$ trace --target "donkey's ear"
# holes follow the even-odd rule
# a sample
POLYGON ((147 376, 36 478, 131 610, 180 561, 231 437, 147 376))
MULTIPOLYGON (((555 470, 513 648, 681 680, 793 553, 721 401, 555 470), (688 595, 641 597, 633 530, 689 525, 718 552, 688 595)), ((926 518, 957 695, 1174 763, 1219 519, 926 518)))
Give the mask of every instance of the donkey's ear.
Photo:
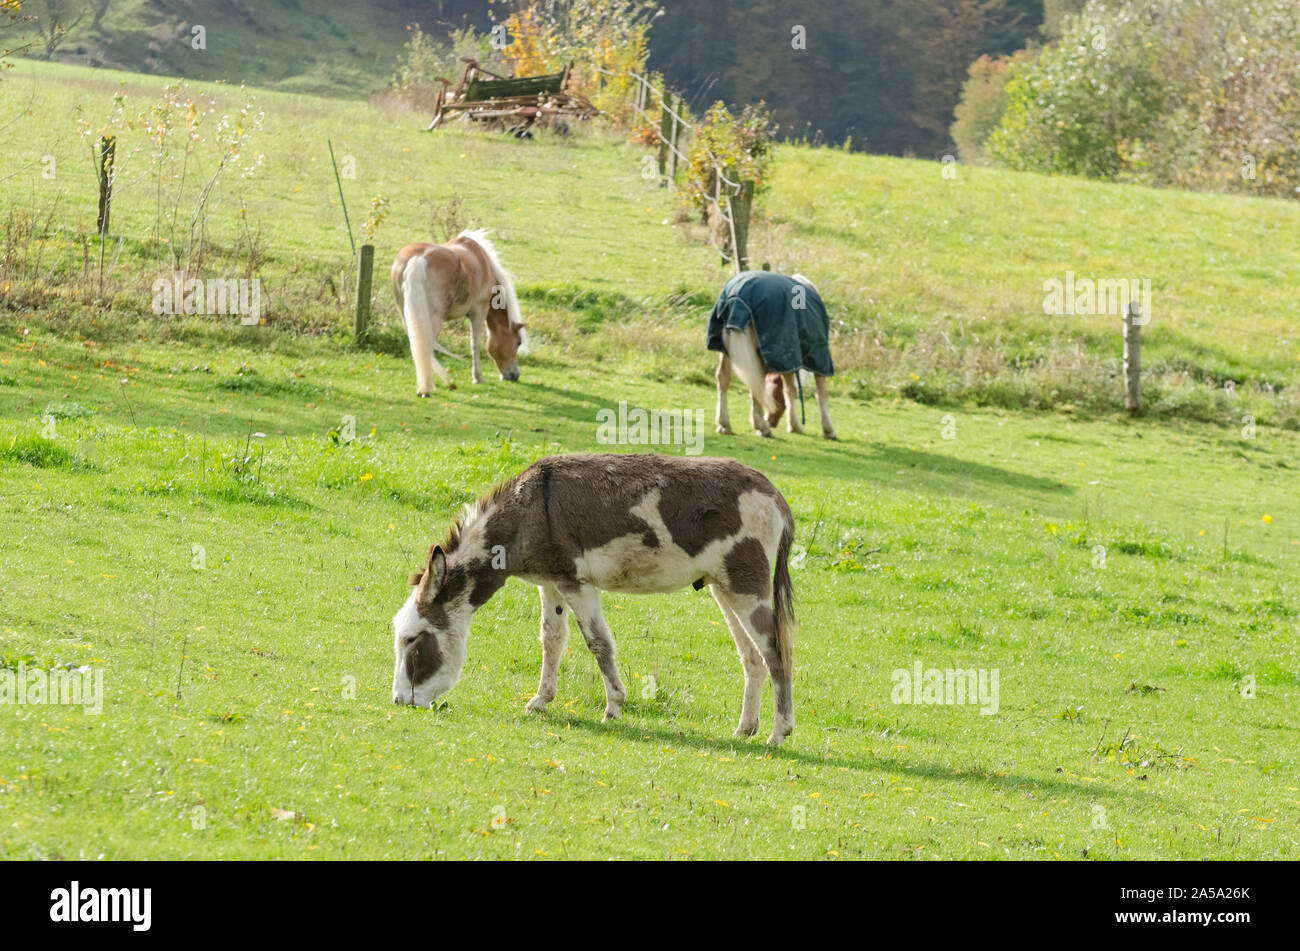
POLYGON ((422 603, 431 603, 442 586, 446 572, 446 557, 440 546, 435 545, 430 548, 427 567, 416 586, 416 601, 422 603))

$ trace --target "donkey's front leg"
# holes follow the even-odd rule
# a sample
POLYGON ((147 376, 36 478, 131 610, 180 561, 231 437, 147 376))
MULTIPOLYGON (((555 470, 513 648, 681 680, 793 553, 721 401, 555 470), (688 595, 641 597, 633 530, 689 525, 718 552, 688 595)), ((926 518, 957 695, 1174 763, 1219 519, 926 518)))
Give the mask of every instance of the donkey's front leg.
POLYGON ((587 646, 596 658, 604 682, 607 704, 603 719, 608 721, 618 717, 626 698, 626 691, 617 670, 615 660, 615 645, 610 631, 603 616, 600 591, 591 585, 582 585, 564 592, 569 607, 575 615, 587 646))
POLYGON ((481 354, 486 327, 486 319, 484 314, 471 315, 470 323, 472 373, 472 383, 479 384, 484 382, 481 369, 481 354))
POLYGON ((728 356, 724 353, 719 355, 719 360, 715 375, 717 387, 716 430, 719 434, 731 435, 732 431, 729 420, 729 413, 727 399, 731 376, 731 365, 728 356))
POLYGON ((542 615, 539 639, 543 649, 543 664, 537 693, 526 705, 526 712, 541 712, 549 702, 556 697, 558 689, 558 671, 569 633, 565 606, 559 592, 552 585, 539 585, 542 615))

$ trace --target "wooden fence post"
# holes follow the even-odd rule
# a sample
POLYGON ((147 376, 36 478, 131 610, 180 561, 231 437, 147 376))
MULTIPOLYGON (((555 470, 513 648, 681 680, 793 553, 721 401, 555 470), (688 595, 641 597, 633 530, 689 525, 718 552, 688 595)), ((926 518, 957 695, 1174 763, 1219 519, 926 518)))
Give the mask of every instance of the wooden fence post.
POLYGON ((668 144, 671 131, 673 95, 666 87, 663 94, 659 135, 660 141, 658 156, 658 170, 662 186, 668 184, 667 176, 669 149, 668 144))
POLYGON ((370 244, 363 244, 361 250, 358 283, 354 341, 359 345, 364 342, 368 332, 374 251, 374 246, 370 244))
POLYGON ((733 252, 739 271, 748 270, 748 257, 747 238, 755 184, 751 181, 746 181, 741 183, 740 193, 727 197, 734 230, 734 245, 733 252))
POLYGON ((649 104, 648 81, 642 77, 638 77, 637 82, 637 88, 635 102, 636 106, 639 111, 644 112, 648 110, 649 104))
POLYGON ((1124 403, 1126 411, 1133 415, 1140 412, 1142 404, 1141 397, 1141 356, 1140 323, 1141 311, 1138 302, 1130 301, 1123 321, 1123 359, 1124 403))
POLYGON ((115 138, 111 135, 104 135, 101 139, 99 170, 99 198, 97 224, 97 230, 102 243, 108 232, 111 208, 112 172, 115 155, 115 138))
MULTIPOLYGON (((667 167, 667 178, 669 185, 674 181, 678 162, 678 142, 681 130, 681 125, 675 110, 670 125, 667 167)), ((680 98, 677 106, 680 108, 680 98)))

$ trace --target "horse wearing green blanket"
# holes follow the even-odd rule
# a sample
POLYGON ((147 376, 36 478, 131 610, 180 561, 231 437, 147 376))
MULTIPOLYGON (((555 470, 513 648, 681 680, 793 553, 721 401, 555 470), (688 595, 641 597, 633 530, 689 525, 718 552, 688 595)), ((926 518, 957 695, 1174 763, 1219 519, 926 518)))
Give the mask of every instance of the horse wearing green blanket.
POLYGON ((717 370, 717 432, 731 434, 727 396, 733 366, 751 395, 751 422, 757 434, 768 437, 789 406, 788 432, 804 432, 793 408, 797 390, 801 399, 803 379, 810 375, 815 382, 824 438, 837 439, 829 414, 826 378, 835 372, 829 349, 829 317, 815 285, 800 274, 788 276, 765 271, 746 271, 733 277, 723 288, 710 315, 707 337, 708 349, 720 352, 717 370))

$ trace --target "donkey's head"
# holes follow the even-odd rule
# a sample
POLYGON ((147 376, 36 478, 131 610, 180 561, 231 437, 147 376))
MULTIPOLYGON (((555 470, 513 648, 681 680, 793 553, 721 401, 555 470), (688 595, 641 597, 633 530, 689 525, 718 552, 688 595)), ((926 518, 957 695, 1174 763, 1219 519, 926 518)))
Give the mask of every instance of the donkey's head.
POLYGON ((492 307, 489 311, 487 320, 488 332, 487 351, 497 367, 502 380, 517 382, 520 376, 518 357, 528 353, 528 339, 524 323, 512 321, 507 309, 492 307))
POLYGON ((470 603, 470 587, 464 569, 448 568, 446 556, 441 546, 430 548, 428 563, 423 573, 413 574, 409 580, 414 590, 394 618, 395 644, 395 667, 393 685, 393 699, 395 703, 427 707, 451 689, 459 679, 467 655, 467 641, 473 609, 470 603))

